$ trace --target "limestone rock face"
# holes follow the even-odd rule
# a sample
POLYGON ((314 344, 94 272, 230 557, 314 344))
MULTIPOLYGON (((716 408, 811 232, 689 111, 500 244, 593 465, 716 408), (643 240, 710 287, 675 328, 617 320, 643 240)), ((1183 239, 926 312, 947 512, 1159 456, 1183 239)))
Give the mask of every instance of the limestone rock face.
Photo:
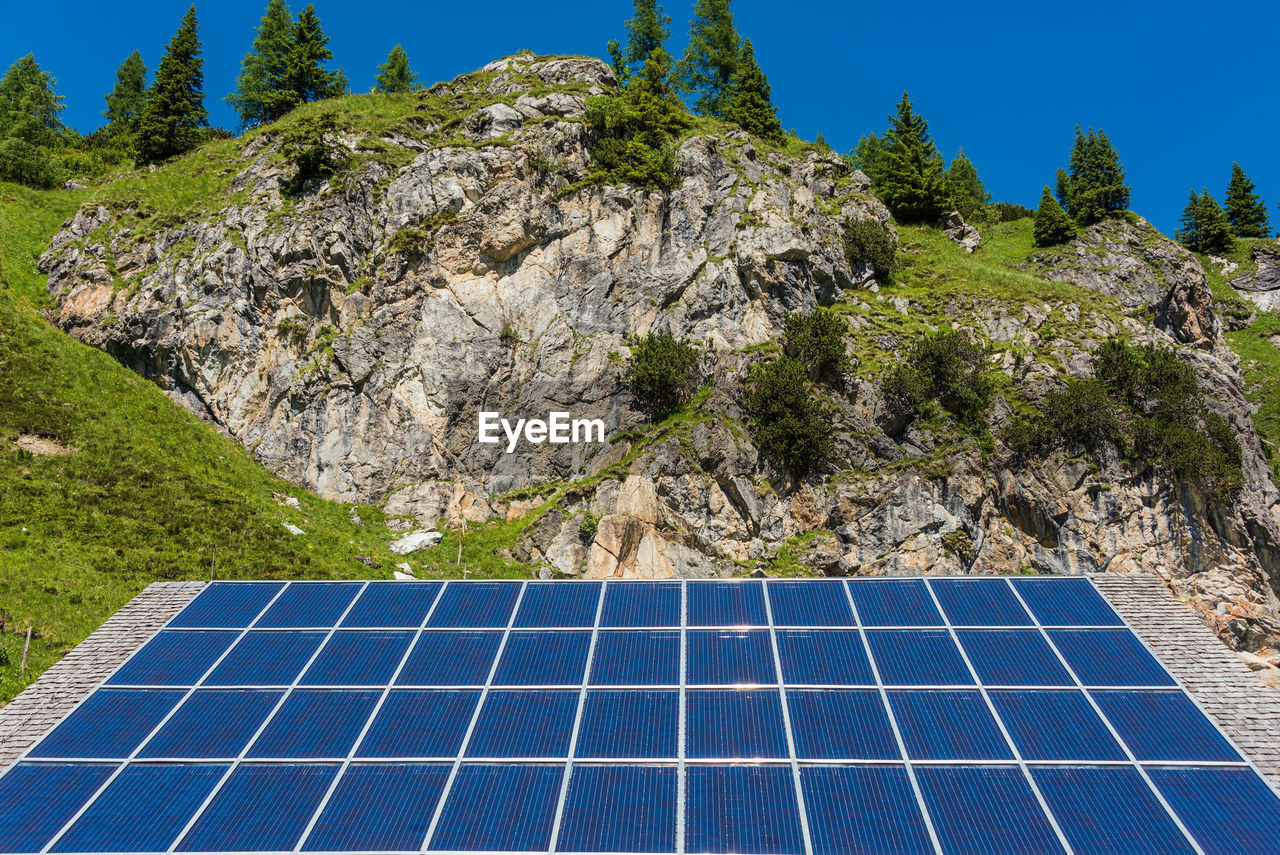
MULTIPOLYGON (((843 299, 853 336, 892 356, 909 346, 898 327, 872 318, 872 306, 917 326, 928 315, 907 295, 878 293, 873 269, 845 257, 843 226, 852 219, 890 220, 862 174, 822 151, 794 157, 757 147, 745 133, 688 137, 677 150, 679 184, 667 193, 587 183, 591 143, 581 119, 586 98, 615 86, 611 69, 594 59, 505 58, 424 94, 433 106, 380 137, 342 135, 350 154, 387 150, 297 198, 281 195, 290 176, 268 134, 244 145, 225 208, 139 237, 117 225, 129 212, 88 205, 59 234, 42 260, 62 328, 161 384, 177 401, 232 435, 274 472, 330 498, 379 504, 408 531, 537 515, 511 553, 551 576, 660 578, 722 575, 757 570, 772 560, 825 575, 922 573, 1143 572, 1161 576, 1235 647, 1265 653, 1280 648, 1280 502, 1203 272, 1194 258, 1141 221, 1099 223, 1069 245, 1033 255, 1021 276, 1039 275, 1105 296, 982 295, 943 308, 949 320, 1000 346, 993 367, 1031 396, 1091 374, 1091 350, 1114 333, 1177 349, 1241 442, 1245 485, 1235 502, 1224 503, 1126 464, 1113 452, 1021 462, 996 439, 986 451, 888 411, 874 370, 856 369, 833 382, 827 406, 836 451, 804 478, 780 468, 751 443, 740 394, 754 351, 780 338, 786 315, 843 299), (707 384, 696 410, 652 431, 620 381, 631 336, 662 330, 705 343, 707 384), (479 442, 479 413, 542 419, 554 410, 603 421, 611 441, 596 443, 479 442), (528 488, 569 484, 551 509, 528 488)), ((999 401, 992 418, 993 437, 1012 413, 999 401)), ((957 236, 983 254, 967 225, 957 236)))
POLYGON ((1280 310, 1280 239, 1275 244, 1255 247, 1253 251, 1253 260, 1257 268, 1231 281, 1230 284, 1261 309, 1273 311, 1280 310))

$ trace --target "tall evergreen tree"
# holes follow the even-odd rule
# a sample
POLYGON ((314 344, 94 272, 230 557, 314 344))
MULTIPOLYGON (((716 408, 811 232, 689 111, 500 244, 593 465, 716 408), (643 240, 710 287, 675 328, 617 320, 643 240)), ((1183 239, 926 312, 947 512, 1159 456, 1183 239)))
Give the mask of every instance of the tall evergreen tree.
POLYGON ((655 0, 633 0, 634 16, 626 22, 627 38, 626 59, 632 68, 640 68, 654 50, 663 47, 669 36, 669 26, 671 18, 655 0))
POLYGON ((854 168, 861 170, 870 179, 873 188, 877 187, 883 178, 885 155, 883 141, 874 133, 861 135, 850 157, 850 161, 854 168))
POLYGON ((782 127, 777 117, 775 108, 771 101, 771 88, 765 75, 756 61, 751 41, 747 38, 743 45, 737 68, 732 79, 730 94, 724 109, 724 118, 737 124, 750 134, 775 143, 783 139, 782 127))
POLYGON ((1054 192, 1054 194, 1061 207, 1065 209, 1069 206, 1068 187, 1070 180, 1069 174, 1065 168, 1057 168, 1054 192))
POLYGON ((203 68, 195 6, 191 5, 177 32, 168 45, 148 94, 148 100, 139 124, 138 159, 139 163, 152 163, 190 150, 200 142, 200 130, 207 126, 208 114, 203 103, 203 68))
POLYGON ((270 0, 257 29, 251 52, 244 56, 240 75, 237 79, 237 91, 224 99, 239 113, 242 129, 269 123, 281 117, 296 105, 294 98, 286 92, 285 78, 288 72, 289 54, 294 42, 294 21, 285 0, 270 0))
POLYGON ((953 159, 946 171, 946 191, 950 207, 959 212, 965 220, 969 220, 989 202, 991 197, 985 188, 974 166, 961 149, 953 159))
POLYGON ((1043 191, 1041 200, 1034 219, 1033 234, 1035 245, 1041 247, 1051 246, 1064 243, 1074 236, 1073 224, 1047 185, 1043 191))
POLYGON ((1183 245, 1194 252, 1209 253, 1224 253, 1230 250, 1233 244, 1233 240, 1230 223, 1225 213, 1205 188, 1199 195, 1192 190, 1181 220, 1182 227, 1175 236, 1183 245))
POLYGON ((739 36, 735 26, 729 0, 697 0, 691 25, 688 45, 682 59, 675 65, 676 89, 680 94, 694 99, 694 109, 702 115, 719 117, 723 115, 731 90, 733 76, 738 64, 741 49, 739 36))
POLYGON ((320 20, 315 11, 314 5, 310 4, 298 15, 293 32, 293 42, 290 49, 283 90, 292 94, 296 100, 295 105, 335 97, 345 93, 347 86, 347 79, 341 68, 330 72, 323 66, 335 56, 328 47, 329 37, 324 34, 320 20))
POLYGON ((109 133, 131 135, 136 134, 141 116, 146 104, 146 81, 147 71, 139 51, 134 50, 116 72, 116 82, 112 92, 105 96, 107 108, 102 114, 107 120, 107 129, 109 133))
POLYGON ((379 67, 374 91, 387 94, 406 93, 418 90, 423 87, 417 81, 418 75, 411 71, 407 53, 401 45, 397 43, 390 53, 386 62, 379 67))
POLYGON ((0 139, 20 139, 33 146, 49 146, 64 129, 59 117, 63 107, 64 98, 56 93, 56 82, 51 73, 41 70, 32 54, 27 54, 13 63, 0 81, 0 139))
POLYGON ((1067 212, 1081 225, 1089 225, 1126 210, 1129 203, 1129 191, 1117 152, 1104 132, 1089 128, 1087 135, 1077 126, 1065 189, 1067 212))
POLYGON ((943 160, 928 132, 928 122, 915 112, 905 91, 896 114, 890 117, 892 125, 884 136, 885 151, 882 180, 876 190, 880 198, 898 219, 908 222, 936 222, 945 211, 946 196, 943 160))
POLYGON ((1265 238, 1270 236, 1270 225, 1265 203, 1257 193, 1255 184, 1245 173, 1238 163, 1233 163, 1232 175, 1226 192, 1225 203, 1226 215, 1230 223, 1233 235, 1242 238, 1265 238))

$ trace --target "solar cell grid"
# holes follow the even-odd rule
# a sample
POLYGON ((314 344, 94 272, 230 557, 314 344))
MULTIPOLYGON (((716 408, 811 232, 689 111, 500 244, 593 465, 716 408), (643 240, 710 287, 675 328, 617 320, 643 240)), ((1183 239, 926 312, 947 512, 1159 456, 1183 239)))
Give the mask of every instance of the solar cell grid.
POLYGON ((511 686, 565 686, 578 685, 582 683, 592 634, 588 631, 521 631, 510 633, 493 679, 494 685, 511 686))
POLYGON ((442 584, 435 582, 380 582, 369 584, 360 595, 342 622, 342 627, 417 628, 422 624, 439 594, 442 584))
POLYGON ((568 584, 553 582, 540 582, 527 585, 514 626, 525 628, 545 628, 582 627, 589 628, 594 625, 602 584, 594 582, 568 584))
POLYGON ((1273 855, 1280 853, 1280 836, 1275 832, 1280 826, 1280 801, 1255 772, 1248 768, 1151 768, 1148 772, 1156 786, 1207 855, 1238 855, 1242 853, 1273 855))
POLYGON ((145 758, 198 758, 202 759, 233 758, 238 756, 283 696, 283 690, 197 690, 187 698, 143 748, 139 756, 145 758))
POLYGON ((768 630, 696 630, 687 632, 688 657, 686 679, 688 685, 728 685, 771 684, 777 682, 776 668, 768 630))
POLYGON ((1064 851, 1049 821, 1020 769, 1013 767, 917 767, 916 772, 923 795, 944 850, 959 855, 1045 855, 1064 851))
POLYGON ((564 768, 559 765, 518 764, 514 765, 464 764, 460 768, 447 797, 429 846, 431 850, 462 851, 546 851, 549 847, 553 821, 564 768))
POLYGON ((215 583, 209 585, 170 622, 169 626, 176 628, 243 628, 249 625, 285 585, 281 583, 254 582, 250 583, 215 583))
POLYGON ((393 690, 387 695, 360 744, 356 755, 362 758, 406 758, 453 757, 457 755, 481 694, 479 690, 393 690))
POLYGON ((874 685, 875 679, 860 634, 857 630, 816 630, 782 629, 776 631, 783 680, 792 685, 874 685))
POLYGON ((142 685, 189 686, 195 684, 239 637, 238 632, 198 631, 161 631, 123 665, 108 681, 109 685, 142 685))
POLYGON ((578 758, 676 759, 677 755, 679 696, 677 691, 645 690, 592 690, 587 693, 583 709, 581 727, 575 753, 578 758))
POLYGON ((391 679, 414 637, 412 632, 380 631, 338 631, 331 636, 302 676, 300 683, 307 686, 328 685, 350 686, 359 685, 384 685, 391 679))
POLYGON ((1011 581, 1040 624, 1044 626, 1083 626, 1116 627, 1122 626, 1123 622, 1088 579, 1079 578, 1016 578, 1011 581))
POLYGON ((242 764, 233 771, 176 848, 182 852, 290 851, 299 840, 339 768, 337 764, 242 764))
POLYGON ((129 757, 138 746, 161 722, 185 695, 182 690, 155 690, 112 689, 97 691, 30 751, 29 757, 74 759, 107 758, 117 759, 129 757))
POLYGON ((954 626, 1031 626, 1034 622, 1004 579, 935 579, 928 582, 942 607, 948 620, 954 626))
POLYGON ((725 627, 764 626, 768 624, 763 593, 763 585, 758 581, 712 582, 700 581, 687 583, 688 626, 725 627))
POLYGON ((416 851, 425 838, 434 809, 445 785, 450 767, 446 764, 353 764, 345 771, 304 843, 305 848, 320 851, 416 851))
POLYGON ((989 686, 1039 686, 1058 687, 1073 686, 1074 682, 1051 647, 1038 630, 970 630, 960 629, 956 634, 981 682, 989 686))
POLYGON ((682 584, 678 582, 610 582, 605 590, 600 626, 605 627, 678 627, 681 623, 681 610, 682 584))
POLYGON ((696 690, 687 692, 686 754, 690 759, 784 759, 789 755, 778 691, 765 689, 745 691, 721 690, 696 690))
POLYGON ((904 767, 860 766, 815 766, 802 768, 801 774, 815 855, 924 855, 934 850, 914 791, 904 767))
POLYGON ((1136 637, 1127 630, 1101 629, 1080 630, 1049 630, 1048 635, 1067 664, 1086 687, 1175 686, 1175 682, 1136 637))
POLYGON ((1059 825, 1075 852, 1090 855, 1172 855, 1195 852, 1137 771, 1130 767, 1039 767, 1032 770, 1034 778, 1059 825))
POLYGON ((676 811, 677 771, 674 766, 633 765, 619 766, 579 766, 574 767, 570 780, 557 847, 558 852, 628 852, 661 853, 674 852, 676 847, 676 811))
POLYGON ((104 784, 114 770, 114 766, 94 764, 47 764, 19 763, 0 778, 0 851, 19 853, 39 852, 76 813, 87 799, 104 784))
POLYGON ((863 626, 874 627, 942 626, 944 622, 923 580, 898 581, 872 580, 849 585, 849 590, 856 606, 859 620, 863 626))
POLYGON ((713 766, 690 765, 686 774, 687 788, 686 851, 690 853, 776 853, 780 855, 800 855, 804 850, 795 786, 790 768, 782 766, 723 765, 713 766))
POLYGON ((1101 691, 1092 693, 1094 700, 1139 761, 1199 762, 1233 762, 1241 759, 1223 736, 1182 692, 1162 691, 1101 691), (1151 726, 1153 722, 1160 722, 1158 729, 1151 726))
POLYGON ((897 686, 921 686, 974 685, 973 678, 949 633, 944 630, 872 630, 865 634, 883 684, 897 686))
POLYGON ((836 759, 897 760, 900 754, 880 693, 875 690, 788 690, 787 695, 788 709, 798 757, 805 759, 836 759))
POLYGON ((842 582, 805 581, 801 582, 769 582, 767 588, 774 626, 854 626, 853 614, 842 582))
POLYGON ((428 622, 428 626, 450 628, 501 628, 507 626, 520 594, 520 585, 497 582, 473 582, 466 584, 451 584, 446 586, 428 622))
POLYGON ((371 714, 380 696, 378 691, 300 690, 290 694, 249 749, 248 756, 256 758, 321 759, 341 759, 346 757, 371 714))
POLYGON ((502 633, 495 631, 431 631, 422 633, 405 663, 396 681, 400 686, 483 686, 487 681, 502 640, 502 633))
POLYGON ((363 583, 349 582, 317 582, 305 584, 291 584, 280 594, 255 624, 258 628, 292 628, 305 627, 326 628, 335 625, 363 587, 363 583))
POLYGON ((1125 753, 1084 695, 1077 691, 997 691, 989 693, 992 702, 1024 759, 1031 761, 1121 761, 1126 759, 1125 753))
POLYGON ((976 691, 895 691, 887 693, 902 735, 903 742, 910 757, 916 760, 1013 760, 1014 756, 980 693, 976 691))
POLYGON ((679 630, 658 630, 644 631, 599 631, 592 659, 590 682, 594 685, 678 685, 680 677, 680 659, 681 639, 679 630))
POLYGON ((317 631, 307 632, 249 631, 231 648, 219 664, 204 680, 204 685, 219 686, 288 686, 294 682, 326 637, 326 633, 317 631))
POLYGON ((483 702, 472 738, 467 747, 467 756, 474 758, 534 758, 567 757, 573 722, 578 700, 577 691, 537 690, 533 691, 495 690, 488 693, 483 702))

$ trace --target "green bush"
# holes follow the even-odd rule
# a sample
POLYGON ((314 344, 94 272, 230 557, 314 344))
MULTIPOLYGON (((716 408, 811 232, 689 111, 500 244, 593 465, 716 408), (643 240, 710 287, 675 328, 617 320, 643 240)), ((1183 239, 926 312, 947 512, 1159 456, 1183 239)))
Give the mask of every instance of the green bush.
POLYGON ((634 76, 614 95, 604 95, 586 99, 584 120, 590 132, 589 141, 593 167, 589 180, 604 183, 627 183, 645 187, 668 189, 676 185, 674 136, 690 124, 685 110, 669 88, 670 57, 660 48, 651 53, 640 73, 634 76))
POLYGON ((846 221, 844 229, 844 248, 846 259, 852 268, 866 264, 870 264, 874 271, 877 279, 886 280, 898 269, 896 256, 897 246, 896 239, 887 226, 872 218, 846 221))
POLYGON ((840 314, 829 308, 819 307, 811 314, 792 313, 785 319, 784 352, 807 366, 811 378, 817 380, 838 375, 850 365, 844 337, 848 334, 848 324, 840 314))
POLYGON ((321 181, 335 174, 346 161, 345 149, 335 146, 330 140, 340 130, 336 113, 327 112, 301 120, 282 135, 280 151, 283 157, 296 171, 287 188, 292 193, 302 193, 310 183, 321 181))
POLYGON ((887 407, 897 415, 924 416, 935 401, 970 430, 981 430, 985 425, 985 417, 995 392, 995 382, 986 367, 988 350, 966 333, 947 328, 920 337, 910 349, 905 359, 889 371, 881 385, 887 407))
POLYGON ((753 441, 761 453, 803 475, 834 451, 834 444, 830 434, 830 421, 807 384, 805 366, 797 360, 784 356, 775 360, 751 367, 743 391, 744 408, 749 417, 748 428, 753 441))
POLYGON ((624 381, 637 401, 653 421, 658 421, 670 414, 690 398, 697 386, 698 350, 688 342, 676 338, 669 332, 663 331, 655 334, 651 332, 631 345, 631 361, 624 375, 624 381))
POLYGON ((47 150, 19 138, 11 138, 0 141, 0 178, 33 187, 43 189, 55 187, 59 183, 57 170, 47 150))

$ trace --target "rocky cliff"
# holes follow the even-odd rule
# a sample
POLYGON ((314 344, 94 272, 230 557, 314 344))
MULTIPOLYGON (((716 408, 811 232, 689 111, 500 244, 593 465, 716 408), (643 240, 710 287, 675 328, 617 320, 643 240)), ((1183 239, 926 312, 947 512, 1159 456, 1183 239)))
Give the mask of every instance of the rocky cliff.
MULTIPOLYGON (((885 288, 845 253, 845 227, 862 218, 892 225, 863 176, 828 151, 773 149, 713 123, 703 123, 677 147, 679 186, 666 193, 587 183, 591 138, 581 119, 584 99, 615 86, 609 67, 595 60, 520 55, 417 95, 405 115, 372 131, 353 118, 336 135, 346 164, 335 176, 293 192, 278 133, 268 131, 229 144, 215 201, 187 222, 158 222, 144 200, 115 196, 84 207, 43 258, 62 329, 115 355, 244 444, 264 465, 328 497, 382 504, 427 526, 448 517, 528 519, 511 557, 562 575, 708 575, 770 567, 836 574, 1107 571, 1156 573, 1194 602, 1229 643, 1273 657, 1280 640, 1280 497, 1271 481, 1235 364, 1198 262, 1139 220, 1103 223, 1060 250, 1011 258, 980 245, 971 256, 934 229, 901 229, 902 275, 885 288), (1224 503, 1125 464, 1113 452, 1020 463, 997 440, 984 445, 940 419, 904 425, 887 414, 877 378, 918 332, 945 323, 967 327, 993 345, 993 366, 1030 397, 1090 371, 1090 352, 1113 333, 1177 348, 1241 441, 1247 485, 1236 501, 1224 503), (836 441, 834 455, 808 477, 798 478, 760 455, 742 428, 740 385, 751 359, 775 346, 787 314, 833 304, 850 320, 853 365, 828 403, 836 441), (656 427, 647 424, 620 380, 631 338, 658 329, 703 342, 706 383, 697 405, 656 427), (612 443, 504 447, 477 441, 477 415, 482 410, 529 418, 556 411, 605 421, 612 443)), ((1008 405, 996 405, 992 427, 1011 417, 1008 405)))

